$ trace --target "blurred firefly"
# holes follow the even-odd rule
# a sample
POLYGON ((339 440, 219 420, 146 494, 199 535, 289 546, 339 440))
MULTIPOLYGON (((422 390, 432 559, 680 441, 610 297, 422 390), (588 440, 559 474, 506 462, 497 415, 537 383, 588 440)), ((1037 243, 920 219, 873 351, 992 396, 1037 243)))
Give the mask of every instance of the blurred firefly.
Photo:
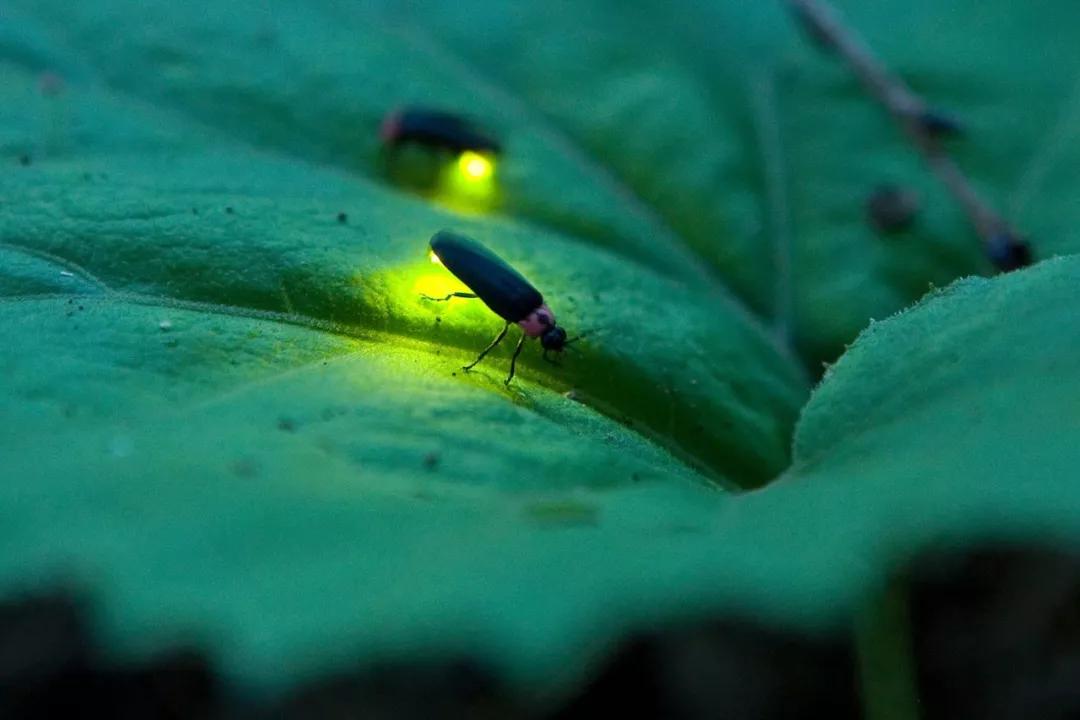
POLYGON ((447 231, 440 231, 430 239, 431 261, 441 263, 473 292, 454 292, 439 298, 423 295, 423 299, 439 302, 446 301, 454 297, 480 299, 505 322, 504 328, 473 362, 463 368, 466 372, 476 365, 505 338, 511 323, 517 323, 523 330, 512 357, 509 374, 505 382, 509 384, 514 376, 517 359, 527 338, 539 338, 544 351, 543 358, 550 361, 548 352, 561 352, 565 347, 580 338, 568 340, 564 329, 556 325, 555 317, 538 290, 510 265, 476 241, 464 236, 447 231))
POLYGON ((446 150, 460 155, 470 151, 474 153, 496 155, 502 151, 499 142, 463 117, 449 112, 414 107, 394 110, 383 120, 380 136, 384 144, 392 149, 408 143, 414 143, 432 148, 446 150))
POLYGON ((919 196, 915 191, 891 184, 882 184, 875 188, 866 200, 867 217, 872 226, 880 233, 886 234, 900 232, 911 227, 919 210, 920 202, 919 196))
POLYGON ((501 145, 497 140, 464 117, 448 112, 414 107, 396 110, 390 113, 383 121, 380 133, 381 140, 387 149, 395 151, 409 144, 456 155, 456 172, 464 182, 482 183, 491 179, 494 174, 496 157, 501 153, 501 145))

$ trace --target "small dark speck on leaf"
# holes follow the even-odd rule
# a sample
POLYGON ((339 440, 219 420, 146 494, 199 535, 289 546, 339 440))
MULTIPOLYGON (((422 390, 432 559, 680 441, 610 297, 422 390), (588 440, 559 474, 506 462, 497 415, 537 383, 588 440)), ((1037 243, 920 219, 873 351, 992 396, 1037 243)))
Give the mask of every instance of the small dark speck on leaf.
POLYGON ((329 421, 337 417, 348 414, 348 409, 344 407, 330 407, 324 408, 321 412, 321 417, 323 421, 329 421))
POLYGON ((277 423, 277 428, 282 431, 287 432, 295 432, 296 428, 296 424, 293 419, 286 417, 280 417, 277 423))
POLYGON ((636 483, 636 482, 640 482, 641 478, 642 479, 640 474, 634 471, 631 475, 631 480, 636 483))
POLYGON ((440 316, 436 316, 435 318, 435 322, 437 323, 441 323, 441 318, 440 316))
POLYGON ((43 96, 50 97, 55 97, 62 93, 64 86, 64 81, 62 77, 55 73, 47 71, 39 75, 38 84, 39 90, 43 96))
POLYGON ((79 305, 78 308, 78 310, 82 311, 84 310, 84 306, 83 305, 79 305))
POLYGON ((436 450, 426 453, 423 459, 423 465, 427 470, 432 471, 436 470, 440 461, 440 455, 436 450))
POLYGON ((25 167, 31 165, 32 160, 29 154, 24 154, 19 157, 19 164, 25 167))
POLYGON ((541 501, 529 504, 524 509, 525 516, 536 525, 552 528, 563 527, 597 526, 599 519, 599 510, 596 506, 570 499, 564 500, 541 501))
POLYGON ((254 39, 257 46, 262 47, 272 47, 277 41, 277 34, 271 29, 262 29, 255 34, 254 39))
POLYGON ((82 175, 83 180, 88 181, 92 180, 92 174, 89 172, 84 172, 82 175))
POLYGON ((342 224, 347 223, 348 217, 345 212, 339 212, 337 215, 337 221, 342 224))
POLYGON ((902 231, 911 226, 919 209, 920 201, 918 194, 913 191, 891 184, 884 184, 874 189, 866 201, 866 210, 869 223, 880 233, 886 234, 902 231))
POLYGON ((233 214, 235 209, 231 206, 227 206, 225 209, 225 213, 228 214, 233 214))
POLYGON ((701 526, 685 524, 672 524, 667 527, 667 534, 675 536, 685 535, 700 534, 706 531, 701 526))
POLYGON ((259 472, 259 465, 257 461, 251 458, 241 458, 232 463, 231 470, 236 476, 246 478, 252 478, 257 476, 259 472))
POLYGON ((198 209, 194 207, 191 210, 192 214, 194 215, 198 215, 199 213, 198 209))
POLYGON ((451 372, 452 376, 456 377, 457 373, 455 372, 451 372))

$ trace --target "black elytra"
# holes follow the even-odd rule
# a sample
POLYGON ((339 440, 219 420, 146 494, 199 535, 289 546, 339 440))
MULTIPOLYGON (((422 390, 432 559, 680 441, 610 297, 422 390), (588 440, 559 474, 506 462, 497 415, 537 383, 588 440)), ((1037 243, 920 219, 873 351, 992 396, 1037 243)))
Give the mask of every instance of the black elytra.
POLYGON ((501 152, 501 145, 497 140, 470 120, 458 114, 440 110, 418 107, 408 107, 390 112, 383 122, 380 134, 382 141, 391 148, 410 143, 447 150, 456 153, 467 151, 486 152, 497 154, 501 152))
POLYGON ((463 368, 470 370, 504 339, 511 323, 519 324, 523 331, 511 361, 510 373, 506 380, 507 385, 514 375, 517 358, 527 337, 540 338, 546 360, 548 351, 561 352, 564 347, 577 339, 567 340, 565 330, 556 324, 554 315, 544 302, 542 294, 513 267, 478 242, 463 235, 444 230, 436 233, 430 240, 431 249, 445 267, 468 287, 473 293, 455 292, 441 298, 423 297, 433 301, 446 301, 453 297, 478 298, 490 309, 502 318, 506 324, 494 341, 482 351, 475 361, 463 368))
POLYGON ((520 322, 544 303, 542 294, 514 268, 478 242, 465 236, 446 231, 440 231, 431 238, 430 245, 432 250, 446 268, 474 292, 490 309, 509 323, 520 322))

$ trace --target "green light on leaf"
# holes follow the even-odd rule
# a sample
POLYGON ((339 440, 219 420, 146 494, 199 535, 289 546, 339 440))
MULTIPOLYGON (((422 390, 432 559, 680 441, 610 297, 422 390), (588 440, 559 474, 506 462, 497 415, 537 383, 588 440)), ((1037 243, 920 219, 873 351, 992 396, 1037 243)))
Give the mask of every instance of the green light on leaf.
POLYGON ((465 179, 471 182, 480 183, 492 177, 494 173, 494 162, 492 158, 476 152, 470 151, 465 151, 458 158, 458 169, 465 179))
POLYGON ((472 151, 464 151, 451 163, 446 166, 442 172, 438 196, 441 201, 459 210, 468 211, 481 211, 489 209, 494 203, 496 194, 496 185, 495 181, 496 167, 495 157, 489 154, 472 151))
POLYGON ((421 272, 416 278, 412 287, 412 295, 417 296, 426 295, 432 297, 442 297, 454 292, 468 291, 468 288, 455 277, 444 269, 442 261, 430 248, 427 255, 431 263, 440 267, 434 272, 421 272))

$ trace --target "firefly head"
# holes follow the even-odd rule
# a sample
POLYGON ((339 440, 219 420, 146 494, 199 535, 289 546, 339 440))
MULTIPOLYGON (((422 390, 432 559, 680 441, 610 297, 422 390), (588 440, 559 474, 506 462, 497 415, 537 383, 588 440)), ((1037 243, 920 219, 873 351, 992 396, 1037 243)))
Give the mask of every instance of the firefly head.
POLYGON ((561 351, 567 343, 565 330, 557 326, 554 314, 546 304, 542 304, 518 323, 528 337, 539 338, 544 349, 551 351, 561 351))
POLYGON ((555 318, 549 307, 545 304, 542 304, 525 317, 518 321, 526 335, 533 338, 541 337, 556 325, 555 318))
POLYGON ((560 327, 552 325, 541 337, 541 344, 545 350, 556 351, 561 352, 566 342, 567 335, 565 330, 560 327))

